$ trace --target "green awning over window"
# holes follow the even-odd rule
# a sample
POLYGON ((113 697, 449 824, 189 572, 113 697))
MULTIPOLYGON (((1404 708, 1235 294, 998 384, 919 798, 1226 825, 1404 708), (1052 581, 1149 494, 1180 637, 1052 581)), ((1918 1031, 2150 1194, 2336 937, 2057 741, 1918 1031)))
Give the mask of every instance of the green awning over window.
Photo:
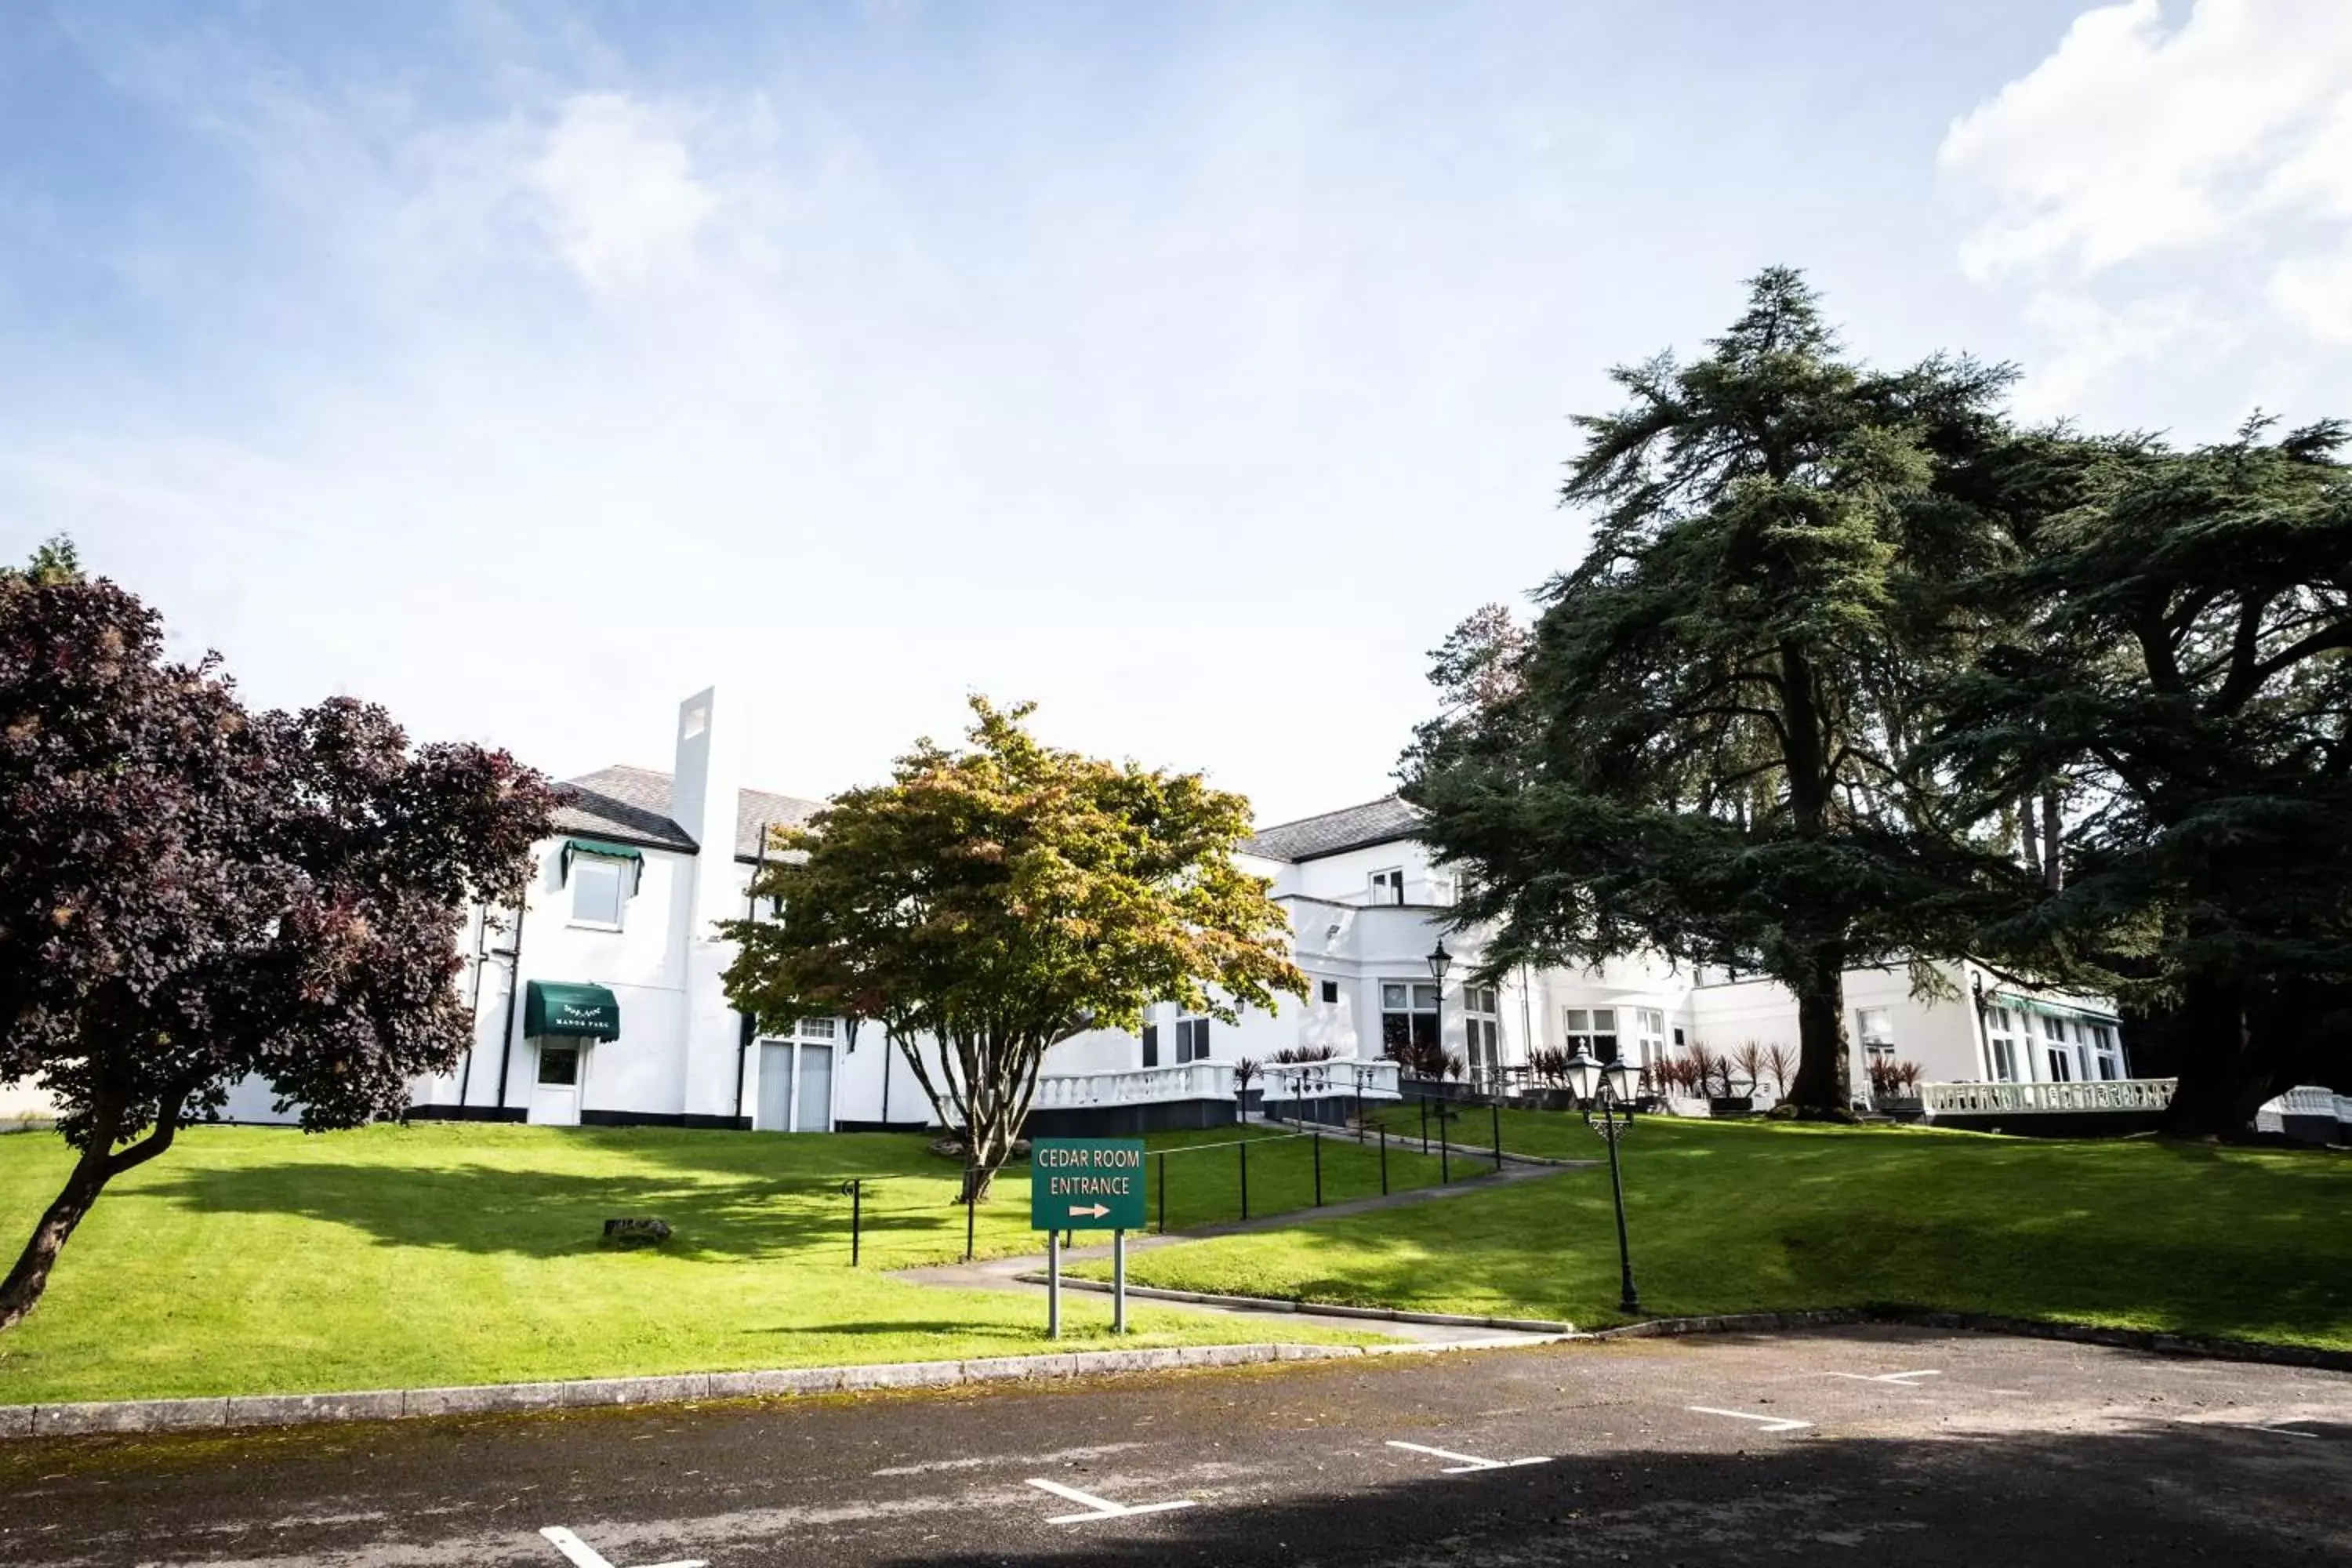
POLYGON ((561 849, 559 883, 568 882, 572 862, 576 854, 588 854, 630 862, 634 872, 630 890, 632 896, 641 889, 645 858, 640 849, 607 841, 576 837, 567 839, 561 849))
POLYGON ((583 984, 532 981, 527 983, 524 1032, 527 1037, 563 1037, 606 1040, 616 1040, 620 1034, 618 1006, 613 993, 606 987, 583 984))

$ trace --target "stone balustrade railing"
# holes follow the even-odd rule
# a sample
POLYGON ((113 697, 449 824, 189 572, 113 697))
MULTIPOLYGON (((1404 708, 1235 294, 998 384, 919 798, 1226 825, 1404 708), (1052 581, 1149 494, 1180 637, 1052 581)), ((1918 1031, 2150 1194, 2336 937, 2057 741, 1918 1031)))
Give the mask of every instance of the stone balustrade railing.
MULTIPOLYGON (((1032 1110, 1048 1110, 1202 1100, 1231 1100, 1235 1094, 1232 1062, 1206 1059, 1173 1066, 1069 1074, 1040 1074, 1032 1110)), ((1309 1064, 1265 1065, 1253 1086, 1264 1099, 1276 1100, 1329 1096, 1393 1099, 1398 1097, 1397 1063, 1342 1058, 1309 1064)))
POLYGON ((1923 1111, 1931 1118, 1938 1114, 2028 1114, 2065 1112, 2144 1111, 2163 1110, 2169 1103, 2178 1080, 2172 1078, 2044 1082, 1980 1082, 1924 1083, 1920 1087, 1923 1111))

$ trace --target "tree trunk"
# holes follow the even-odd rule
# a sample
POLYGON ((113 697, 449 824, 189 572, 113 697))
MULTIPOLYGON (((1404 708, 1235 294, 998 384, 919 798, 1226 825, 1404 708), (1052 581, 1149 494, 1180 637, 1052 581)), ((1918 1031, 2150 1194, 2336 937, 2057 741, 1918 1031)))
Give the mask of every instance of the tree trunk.
POLYGON ((1843 963, 1826 960, 1811 964, 1808 973, 1793 979, 1782 977, 1798 1000, 1800 1063, 1786 1100, 1801 1116, 1836 1115, 1849 1111, 1851 1098, 1850 1054, 1843 1023, 1843 963))
POLYGON ((2063 890, 2064 878, 2061 852, 2063 824, 2060 798, 2056 788, 2046 788, 2041 798, 2042 851, 2043 855, 2042 878, 2044 888, 2053 894, 2063 890))
POLYGON ((2239 1139, 2247 1135, 2259 1098, 2244 1106, 2248 1061, 2244 998, 2237 987, 2218 981, 2192 979, 2183 986, 2181 1004, 2166 1021, 2170 1057, 2178 1068, 2178 1085, 2163 1121, 2162 1131, 2175 1136, 2239 1139))
POLYGON ((14 1326, 32 1310, 43 1295, 55 1260, 114 1172, 107 1151, 101 1148, 84 1152, 74 1167, 61 1194, 46 1210, 0 1289, 0 1331, 14 1326))

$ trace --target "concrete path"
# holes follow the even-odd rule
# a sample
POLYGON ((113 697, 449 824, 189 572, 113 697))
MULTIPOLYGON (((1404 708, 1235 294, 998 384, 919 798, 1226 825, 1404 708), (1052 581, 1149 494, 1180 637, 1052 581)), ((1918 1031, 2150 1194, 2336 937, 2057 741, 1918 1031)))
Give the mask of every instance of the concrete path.
MULTIPOLYGON (((1130 1236, 1128 1242, 1129 1255, 1215 1237, 1290 1228, 1304 1223, 1415 1205, 1589 1169, 1600 1163, 1527 1163, 1507 1158, 1504 1167, 1439 1186, 1423 1187, 1217 1224, 1173 1233, 1130 1236)), ((1021 1277, 1047 1269, 1048 1255, 1042 1253, 895 1271, 892 1277, 915 1283, 950 1288, 1013 1290, 1043 1295, 1046 1287, 1021 1277)), ((1486 1342, 1511 1338, 1534 1339, 1484 1325, 1406 1322, 1276 1309, 1277 1321, 1359 1332, 1370 1332, 1419 1342, 1486 1342)), ((1265 1315, 1257 1309, 1153 1299, 1152 1307, 1249 1317, 1265 1315)), ((1064 1264, 1108 1260, 1114 1247, 1104 1243, 1066 1247, 1064 1264)))
POLYGON ((2352 1374, 2176 1359, 2100 1347, 1881 1326, 1378 1358, 969 1392, 408 1422, 334 1430, 0 1444, 0 1564, 11 1568, 944 1568, 1213 1564, 1220 1568, 1552 1568, 1570 1563, 2050 1568, 2202 1563, 2252 1568, 2352 1562, 2352 1374))

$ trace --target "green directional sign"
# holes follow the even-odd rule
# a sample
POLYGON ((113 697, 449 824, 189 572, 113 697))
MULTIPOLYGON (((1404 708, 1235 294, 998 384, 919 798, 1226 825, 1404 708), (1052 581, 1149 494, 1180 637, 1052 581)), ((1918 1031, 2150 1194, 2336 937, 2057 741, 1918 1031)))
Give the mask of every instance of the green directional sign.
POLYGON ((1147 1223, 1145 1146, 1141 1140, 1037 1140, 1032 1142, 1032 1228, 1049 1231, 1089 1229, 1143 1230, 1147 1223))

